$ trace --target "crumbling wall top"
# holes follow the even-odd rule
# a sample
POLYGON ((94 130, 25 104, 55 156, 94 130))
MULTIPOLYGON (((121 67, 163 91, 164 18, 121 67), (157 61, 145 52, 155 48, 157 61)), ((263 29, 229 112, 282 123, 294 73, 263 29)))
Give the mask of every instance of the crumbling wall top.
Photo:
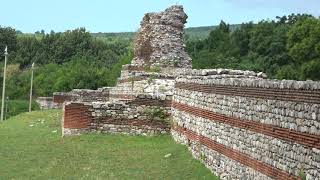
POLYGON ((141 23, 141 27, 139 30, 135 40, 134 49, 134 58, 132 64, 140 66, 149 66, 172 67, 178 67, 191 68, 191 59, 185 50, 185 45, 183 41, 183 29, 186 22, 187 16, 184 11, 182 6, 175 5, 168 8, 165 11, 157 13, 149 13, 145 14, 141 23))

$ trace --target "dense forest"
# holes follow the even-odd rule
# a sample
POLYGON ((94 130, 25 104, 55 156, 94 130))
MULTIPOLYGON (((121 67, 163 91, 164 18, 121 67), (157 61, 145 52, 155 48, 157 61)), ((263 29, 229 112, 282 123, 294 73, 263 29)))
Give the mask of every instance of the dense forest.
POLYGON ((277 17, 276 20, 268 21, 263 20, 256 24, 251 22, 242 24, 241 26, 233 30, 225 22, 221 21, 219 27, 211 31, 208 38, 204 40, 187 42, 187 49, 193 60, 193 68, 228 68, 248 70, 261 71, 266 72, 270 78, 304 80, 320 80, 320 19, 309 15, 302 14, 295 15, 293 14, 288 16, 277 17))
POLYGON ((14 29, 6 27, 0 29, 0 48, 3 49, 7 44, 9 48, 9 58, 7 71, 8 75, 7 88, 6 95, 12 99, 27 99, 29 89, 30 73, 30 65, 35 62, 34 92, 35 96, 49 96, 56 91, 68 91, 75 88, 86 88, 95 89, 104 86, 110 86, 115 84, 115 79, 119 74, 122 64, 128 63, 132 56, 130 42, 125 40, 121 41, 119 40, 112 43, 106 43, 100 40, 94 38, 83 28, 76 29, 71 31, 67 31, 63 33, 38 34, 34 36, 18 36, 14 29))
MULTIPOLYGON (((35 62, 34 92, 35 96, 49 96, 56 91, 68 91, 75 88, 84 88, 95 89, 99 87, 114 85, 119 74, 122 65, 130 62, 132 55, 132 45, 133 33, 90 33, 83 28, 73 30, 60 33, 39 31, 34 34, 24 34, 9 27, 0 27, 0 49, 4 49, 7 44, 10 52, 8 66, 7 96, 11 99, 27 99, 29 91, 30 71, 31 64, 35 62)), ((217 26, 187 29, 185 37, 188 53, 192 56, 194 68, 228 68, 261 71, 266 72, 270 78, 306 80, 307 79, 320 80, 320 19, 309 15, 293 15, 278 17, 274 20, 263 20, 257 23, 250 22, 239 25, 229 25, 223 21, 217 26)))

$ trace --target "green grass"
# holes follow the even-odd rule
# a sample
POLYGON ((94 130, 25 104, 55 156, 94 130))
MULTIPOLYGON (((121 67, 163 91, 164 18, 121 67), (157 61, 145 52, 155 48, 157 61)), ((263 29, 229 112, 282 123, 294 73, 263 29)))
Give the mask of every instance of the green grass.
POLYGON ((60 125, 61 113, 58 109, 48 111, 38 111, 30 113, 24 113, 14 117, 0 124, 0 179, 66 179, 70 180, 75 179, 161 179, 217 179, 199 161, 195 160, 183 145, 176 144, 169 135, 153 137, 110 135, 91 134, 72 137, 61 138, 61 132, 60 125), (166 159, 164 156, 169 153, 173 154, 166 159))

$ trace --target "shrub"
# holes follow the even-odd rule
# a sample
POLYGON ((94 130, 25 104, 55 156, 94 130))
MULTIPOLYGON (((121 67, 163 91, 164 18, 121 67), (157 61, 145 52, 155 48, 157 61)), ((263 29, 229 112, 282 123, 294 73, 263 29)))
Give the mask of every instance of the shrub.
POLYGON ((167 117, 168 119, 168 115, 163 109, 156 107, 158 108, 147 108, 145 111, 145 113, 149 119, 154 120, 166 121, 167 117))
MULTIPOLYGON (((7 104, 7 108, 5 108, 6 116, 7 120, 10 117, 17 115, 24 112, 28 112, 29 108, 29 101, 25 100, 10 100, 6 102, 7 104), (7 112, 6 110, 7 109, 7 112)), ((38 110, 40 109, 38 104, 34 101, 32 103, 32 110, 38 110)))

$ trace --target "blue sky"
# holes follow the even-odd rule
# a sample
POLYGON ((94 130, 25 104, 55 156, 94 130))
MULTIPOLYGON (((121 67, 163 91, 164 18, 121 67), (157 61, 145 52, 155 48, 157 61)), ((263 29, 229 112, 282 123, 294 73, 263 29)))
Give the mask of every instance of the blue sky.
POLYGON ((33 32, 43 29, 47 32, 53 30, 57 32, 80 27, 84 27, 91 32, 113 32, 136 31, 139 27, 140 20, 146 12, 155 12, 160 11, 171 5, 180 4, 184 6, 185 10, 189 17, 187 27, 214 25, 218 24, 221 19, 231 24, 253 21, 256 22, 263 19, 272 19, 276 16, 285 15, 293 13, 308 13, 316 16, 320 16, 320 0, 112 0, 23 0, 0 0, 0 25, 13 27, 24 32, 33 32))

